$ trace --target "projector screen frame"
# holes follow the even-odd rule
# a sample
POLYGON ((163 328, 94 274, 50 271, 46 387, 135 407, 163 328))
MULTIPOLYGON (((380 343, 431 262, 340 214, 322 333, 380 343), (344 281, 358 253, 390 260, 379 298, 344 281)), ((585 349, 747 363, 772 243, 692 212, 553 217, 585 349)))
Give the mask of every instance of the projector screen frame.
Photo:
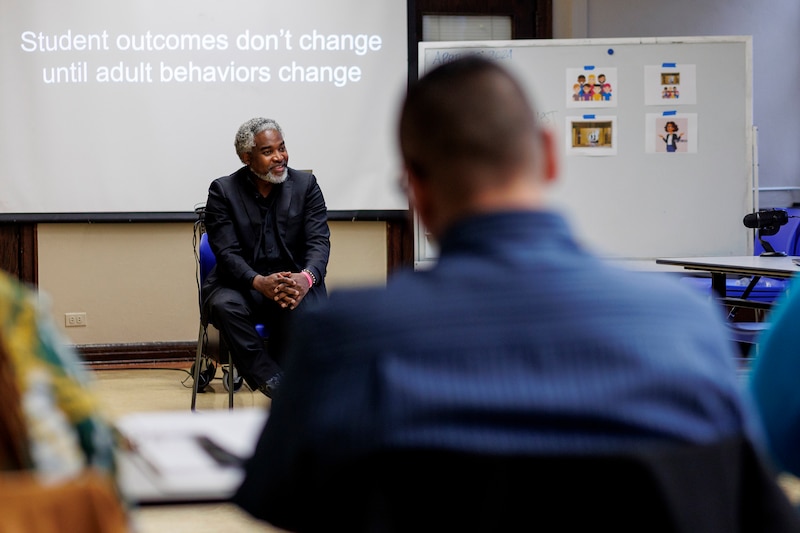
MULTIPOLYGON (((185 212, 122 212, 104 213, 100 212, 84 213, 34 213, 12 214, 0 214, 0 223, 22 223, 26 224, 37 223, 132 223, 136 222, 151 223, 186 222, 195 222, 199 216, 193 211, 185 212)), ((328 221, 405 221, 409 215, 409 210, 328 210, 328 221)))
MULTIPOLYGON (((187 204, 185 212, 181 205, 173 199, 171 207, 176 206, 178 210, 171 209, 161 210, 157 206, 162 204, 154 203, 155 209, 137 210, 124 209, 124 205, 111 205, 108 210, 104 210, 105 205, 95 202, 99 207, 95 209, 83 209, 79 207, 72 211, 70 205, 64 205, 65 209, 36 209, 36 203, 29 203, 23 198, 21 202, 7 204, 11 207, 0 211, 0 223, 65 223, 152 222, 183 222, 197 220, 192 206, 205 199, 205 189, 198 190, 196 184, 193 190, 187 193, 187 204)), ((380 167, 362 167, 362 175, 374 181, 367 186, 372 190, 360 193, 360 199, 354 200, 345 209, 340 209, 342 194, 342 184, 348 184, 340 178, 331 178, 332 171, 321 168, 315 168, 328 204, 330 220, 372 221, 381 220, 394 221, 408 218, 408 203, 392 186, 390 174, 396 163, 390 169, 388 163, 380 167), (387 200, 382 194, 388 194, 393 200, 387 200), (370 203, 377 204, 375 209, 370 209, 370 203), (378 198, 375 203, 372 198, 378 198)), ((403 85, 396 83, 400 78, 407 83, 416 77, 416 70, 408 67, 412 64, 416 64, 416 39, 413 35, 413 1, 403 2, 405 11, 405 27, 397 26, 391 32, 394 44, 404 36, 402 70, 395 69, 395 82, 397 95, 402 95, 403 85)), ((308 129, 285 124, 280 120, 286 133, 290 154, 299 141, 304 141, 302 132, 308 129)), ((34 171, 28 173, 8 172, 5 179, 9 183, 24 179, 36 179, 36 175, 46 175, 51 173, 36 172, 33 166, 34 171), (17 176, 28 176, 23 178, 17 176)), ((223 167, 209 172, 206 186, 216 177, 224 174, 228 170, 223 162, 223 167)), ((306 163, 317 167, 314 161, 307 162, 309 158, 296 156, 291 159, 302 168, 306 163), (297 163, 298 158, 304 163, 297 163)), ((18 152, 20 158, 31 158, 31 153, 19 150, 5 152, 4 157, 18 152)), ((231 146, 229 159, 231 173, 238 165, 231 146)), ((10 2, 6 7, 16 5, 19 0, 3 0, 10 2)), ((100 176, 109 174, 105 167, 103 172, 94 172, 100 176)), ((397 159, 396 153, 391 153, 387 159, 397 159)), ((158 198, 159 190, 153 190, 153 198, 158 198)), ((358 165, 354 165, 345 172, 356 170, 358 165)), ((17 190, 13 185, 8 192, 10 194, 17 190)), ((383 128, 387 128, 387 120, 382 120, 383 128)), ((162 180, 171 180, 168 172, 162 180)), ((358 150, 354 150, 353 157, 358 158, 358 150)), ((379 117, 392 115, 385 111, 379 117)), ((13 12, 17 8, 9 7, 9 14, 13 12)), ((337 164, 336 173, 344 165, 337 164)), ((75 190, 83 186, 75 183, 75 190)), ((30 198, 35 199, 36 194, 29 194, 30 198)), ((392 143, 391 151, 397 151, 392 143)), ((32 188, 28 192, 35 192, 37 188, 32 188)), ((195 172, 191 175, 203 174, 195 172)), ((24 182, 19 182, 25 187, 24 182)), ((392 56, 398 58, 398 54, 392 56)))

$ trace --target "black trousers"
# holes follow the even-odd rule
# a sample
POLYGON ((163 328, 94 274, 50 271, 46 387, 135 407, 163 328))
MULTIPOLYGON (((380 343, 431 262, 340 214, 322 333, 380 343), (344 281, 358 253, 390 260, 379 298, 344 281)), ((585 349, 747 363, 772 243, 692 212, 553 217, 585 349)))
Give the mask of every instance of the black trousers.
POLYGON ((285 345, 286 332, 292 311, 282 308, 276 303, 255 290, 244 292, 225 287, 214 290, 206 303, 207 318, 220 332, 222 339, 231 352, 234 365, 251 389, 255 390, 281 370, 280 363, 285 345), (264 324, 269 334, 267 346, 255 328, 255 324, 264 324))

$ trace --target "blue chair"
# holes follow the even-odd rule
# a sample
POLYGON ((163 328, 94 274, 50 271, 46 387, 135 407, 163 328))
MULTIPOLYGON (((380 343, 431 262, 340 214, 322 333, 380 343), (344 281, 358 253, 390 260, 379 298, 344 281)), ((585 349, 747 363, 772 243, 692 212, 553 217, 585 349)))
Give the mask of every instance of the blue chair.
MULTIPOLYGON (((780 228, 779 233, 772 237, 761 237, 775 250, 793 256, 800 254, 800 207, 785 208, 790 217, 788 223, 780 228)), ((729 325, 735 341, 741 345, 748 346, 754 357, 759 349, 759 341, 765 331, 771 327, 771 320, 768 316, 767 321, 745 322, 730 321, 729 325)), ((787 280, 761 277, 753 287, 749 295, 750 299, 774 304, 785 292, 790 282, 787 280)), ((740 297, 749 285, 746 280, 729 280, 727 287, 728 294, 735 297, 740 297)), ((760 238, 756 237, 754 243, 754 255, 760 255, 766 251, 760 238)))
MULTIPOLYGON (((736 279, 726 279, 726 296, 732 298, 741 298, 755 303, 757 321, 734 321, 737 309, 735 305, 731 310, 728 324, 732 339, 741 347, 746 360, 757 353, 759 340, 763 332, 770 327, 770 319, 764 320, 763 316, 771 306, 785 291, 787 280, 764 277, 743 277, 736 279)), ((785 209, 791 217, 786 225, 782 226, 776 235, 762 238, 775 250, 793 256, 800 255, 800 208, 793 207, 785 209)), ((711 295, 711 280, 706 277, 696 277, 687 276, 680 279, 706 294, 711 295)), ((760 255, 766 251, 760 239, 756 237, 754 241, 754 255, 760 255)))
MULTIPOLYGON (((209 356, 208 328, 213 326, 204 315, 201 308, 201 317, 195 361, 192 367, 193 382, 191 406, 192 411, 196 411, 196 398, 198 392, 202 392, 215 376, 216 372, 216 366, 213 358, 209 356)), ((233 408, 234 393, 242 387, 243 379, 238 374, 233 364, 231 352, 226 346, 223 338, 219 334, 218 362, 226 361, 227 367, 223 365, 223 384, 229 395, 229 409, 233 408)), ((198 292, 202 304, 202 285, 208 275, 217 262, 208 240, 206 232, 201 232, 197 252, 199 281, 198 292)), ((256 324, 255 328, 261 338, 266 342, 268 338, 268 330, 264 324, 256 324)))

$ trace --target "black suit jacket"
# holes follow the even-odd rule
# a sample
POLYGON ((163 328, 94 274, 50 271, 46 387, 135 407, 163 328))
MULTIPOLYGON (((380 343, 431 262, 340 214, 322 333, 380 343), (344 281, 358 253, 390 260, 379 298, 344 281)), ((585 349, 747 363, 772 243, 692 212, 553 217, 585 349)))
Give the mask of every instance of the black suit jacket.
MULTIPOLYGON (((257 201, 257 189, 251 181, 252 172, 246 166, 230 175, 218 178, 211 183, 205 210, 205 225, 211 247, 216 259, 216 265, 208 275, 202 288, 203 308, 216 287, 229 287, 244 291, 252 289, 252 280, 258 274, 266 275, 270 272, 258 272, 253 268, 255 255, 263 228, 263 221, 257 201)), ((318 300, 326 295, 325 278, 330 249, 330 233, 327 221, 327 209, 322 192, 313 174, 289 168, 287 181, 277 187, 276 214, 278 230, 277 239, 283 253, 294 265, 293 272, 309 269, 317 280, 303 301, 318 300)))

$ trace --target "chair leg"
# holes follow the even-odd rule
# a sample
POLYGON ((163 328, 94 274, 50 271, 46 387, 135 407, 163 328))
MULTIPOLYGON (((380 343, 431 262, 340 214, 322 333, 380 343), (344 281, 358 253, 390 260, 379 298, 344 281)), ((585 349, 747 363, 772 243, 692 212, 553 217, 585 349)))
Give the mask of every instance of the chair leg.
MULTIPOLYGON (((222 365, 224 360, 227 359, 227 371, 222 367, 225 375, 223 383, 228 390, 229 410, 232 410, 234 406, 234 394, 237 389, 237 380, 241 385, 241 377, 236 375, 232 354, 225 343, 223 338, 220 334, 219 341, 219 364, 222 365)), ((207 332, 207 328, 201 324, 198 336, 198 342, 194 366, 193 367, 193 381, 191 407, 192 412, 196 410, 196 398, 200 388, 199 385, 200 381, 202 362, 205 355, 204 351, 207 332)))
POLYGON ((220 333, 219 344, 219 360, 221 365, 224 356, 227 356, 228 371, 226 373, 227 386, 229 397, 229 410, 233 410, 234 400, 234 377, 232 356, 232 352, 227 346, 221 334, 220 333))
POLYGON ((203 355, 203 345, 205 330, 204 325, 200 325, 195 361, 193 369, 193 383, 192 390, 191 409, 194 413, 196 409, 196 398, 198 392, 202 357, 203 355))
POLYGON ((233 364, 231 351, 228 349, 228 371, 227 375, 228 381, 229 406, 229 410, 232 410, 234 405, 234 400, 235 386, 234 381, 235 375, 233 364))

